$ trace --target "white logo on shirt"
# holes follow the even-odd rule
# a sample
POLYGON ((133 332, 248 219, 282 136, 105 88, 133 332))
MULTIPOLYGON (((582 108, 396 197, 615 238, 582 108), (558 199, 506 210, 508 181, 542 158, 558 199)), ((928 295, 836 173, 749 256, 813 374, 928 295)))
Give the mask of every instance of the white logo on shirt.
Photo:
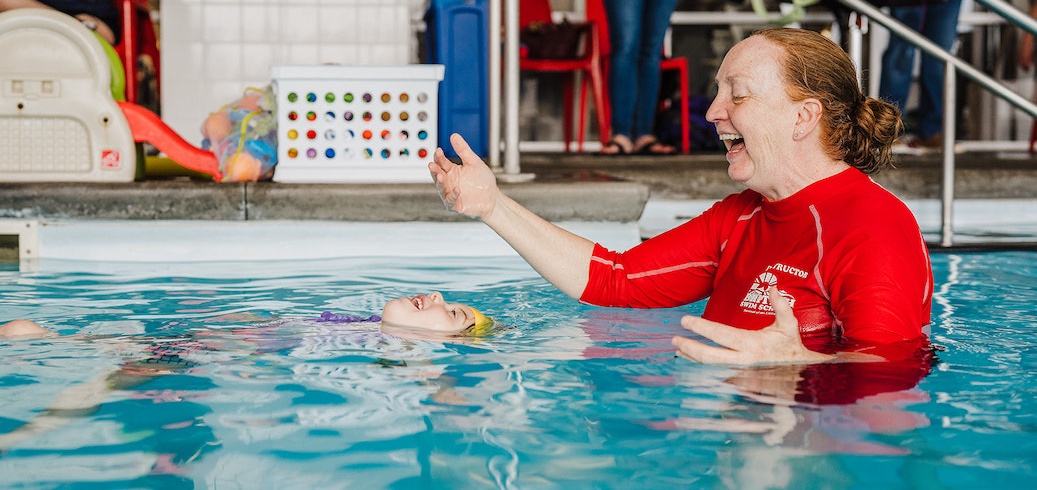
MULTIPOLYGON (((745 312, 757 314, 768 314, 773 313, 773 307, 770 303, 768 295, 768 291, 771 286, 777 286, 778 282, 777 278, 772 272, 762 272, 753 283, 750 289, 740 304, 745 312)), ((795 303, 795 298, 790 294, 779 288, 779 292, 789 303, 792 308, 795 303)))
POLYGON ((800 278, 805 279, 808 277, 808 273, 801 269, 791 266, 780 263, 777 263, 770 266, 765 270, 769 271, 774 270, 782 272, 799 277, 800 278))

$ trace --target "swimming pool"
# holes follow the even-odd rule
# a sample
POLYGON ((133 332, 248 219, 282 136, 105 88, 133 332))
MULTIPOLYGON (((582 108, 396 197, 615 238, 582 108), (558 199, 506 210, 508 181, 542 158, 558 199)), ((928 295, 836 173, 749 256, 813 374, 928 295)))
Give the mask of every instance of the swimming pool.
POLYGON ((61 338, 0 342, 0 445, 0 487, 260 488, 1016 488, 1037 479, 1037 341, 1032 333, 1037 313, 1037 252, 972 253, 935 255, 934 341, 945 348, 927 376, 833 367, 810 371, 770 368, 747 370, 697 365, 674 357, 669 337, 681 333, 680 315, 701 312, 701 306, 647 311, 590 307, 564 297, 515 256, 385 256, 315 260, 159 263, 47 260, 31 271, 0 273, 0 311, 5 318, 29 317, 61 332, 61 338), (492 338, 457 344, 398 340, 309 321, 324 311, 375 314, 386 299, 429 290, 441 290, 453 300, 474 303, 512 328, 492 338), (141 375, 139 362, 154 355, 156 344, 184 361, 141 375), (18 428, 33 419, 37 429, 27 435, 18 428))

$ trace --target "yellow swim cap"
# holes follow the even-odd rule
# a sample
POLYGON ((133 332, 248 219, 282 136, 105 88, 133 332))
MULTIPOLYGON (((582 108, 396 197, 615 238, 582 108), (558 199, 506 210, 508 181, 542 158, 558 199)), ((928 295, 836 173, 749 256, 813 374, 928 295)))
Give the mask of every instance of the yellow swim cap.
POLYGON ((475 319, 475 324, 469 330, 469 335, 476 336, 482 336, 487 334, 492 329, 496 322, 493 318, 485 316, 478 310, 471 306, 475 319))

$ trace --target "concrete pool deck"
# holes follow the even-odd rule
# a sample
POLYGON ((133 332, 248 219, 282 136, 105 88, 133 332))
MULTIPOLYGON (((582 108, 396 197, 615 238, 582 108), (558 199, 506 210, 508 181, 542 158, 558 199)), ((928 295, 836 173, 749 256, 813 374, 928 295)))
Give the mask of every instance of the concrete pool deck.
MULTIPOLYGON (((430 178, 427 184, 332 184, 216 183, 181 179, 118 183, 0 183, 0 218, 53 220, 80 219, 124 220, 209 220, 232 221, 307 220, 381 222, 419 221, 448 222, 470 220, 445 209, 430 178)), ((637 222, 649 197, 649 188, 644 184, 607 177, 590 181, 555 176, 518 184, 501 184, 509 195, 549 220, 637 222)))

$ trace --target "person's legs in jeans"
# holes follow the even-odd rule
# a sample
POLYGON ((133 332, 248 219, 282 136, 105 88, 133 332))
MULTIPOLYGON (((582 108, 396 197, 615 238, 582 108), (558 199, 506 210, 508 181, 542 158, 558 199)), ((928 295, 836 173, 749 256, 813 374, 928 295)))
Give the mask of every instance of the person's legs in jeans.
MULTIPOLYGON (((944 93, 943 89, 945 66, 944 62, 923 53, 921 60, 919 82, 920 88, 919 97, 919 122, 918 135, 923 141, 942 133, 943 113, 944 106, 943 101, 944 93)), ((924 6, 922 34, 926 37, 946 50, 951 50, 957 37, 957 27, 961 4, 961 0, 948 0, 944 2, 937 2, 924 6)))
POLYGON ((653 138, 655 118, 657 110, 661 73, 659 67, 666 33, 670 26, 670 17, 676 5, 676 0, 648 0, 644 2, 642 35, 637 63, 637 86, 636 105, 634 109, 632 134, 635 139, 647 136, 653 138))
MULTIPOLYGON (((905 40, 891 33, 888 44, 882 56, 879 94, 881 98, 897 106, 903 115, 912 81, 915 55, 915 47, 905 40)), ((911 28, 918 29, 921 21, 921 7, 902 7, 891 9, 890 13, 895 19, 911 28)))
POLYGON ((613 138, 620 136, 630 139, 632 135, 632 124, 636 101, 637 88, 636 59, 640 42, 642 27, 642 15, 644 2, 640 0, 604 0, 605 9, 608 18, 611 53, 609 72, 609 98, 611 109, 611 122, 613 138))

